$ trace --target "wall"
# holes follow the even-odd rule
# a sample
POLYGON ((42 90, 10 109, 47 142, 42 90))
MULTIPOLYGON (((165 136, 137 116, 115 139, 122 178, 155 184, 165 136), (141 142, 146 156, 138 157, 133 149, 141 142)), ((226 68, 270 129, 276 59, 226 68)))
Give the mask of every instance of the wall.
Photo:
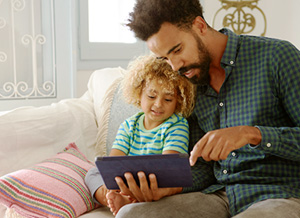
MULTIPOLYGON (((300 13, 298 12, 300 7, 300 0, 284 0, 286 1, 278 0, 259 0, 258 5, 264 12, 266 17, 267 23, 267 30, 265 36, 270 37, 278 38, 287 40, 291 42, 300 50, 300 27, 298 23, 300 19, 300 13)), ((204 8, 204 16, 207 22, 212 25, 213 18, 215 13, 221 6, 220 1, 216 0, 201 0, 202 4, 204 8)), ((256 26, 261 27, 262 25, 262 20, 258 18, 256 26)))

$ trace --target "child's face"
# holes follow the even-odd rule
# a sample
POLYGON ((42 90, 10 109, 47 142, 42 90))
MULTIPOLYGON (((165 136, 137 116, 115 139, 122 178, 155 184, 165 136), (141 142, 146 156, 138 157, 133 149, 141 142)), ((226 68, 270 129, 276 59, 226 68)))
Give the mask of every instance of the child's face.
POLYGON ((143 90, 141 96, 141 107, 145 115, 144 125, 146 129, 152 129, 164 122, 168 118, 173 114, 176 108, 177 98, 177 94, 175 90, 172 93, 162 87, 156 80, 151 80, 143 90))

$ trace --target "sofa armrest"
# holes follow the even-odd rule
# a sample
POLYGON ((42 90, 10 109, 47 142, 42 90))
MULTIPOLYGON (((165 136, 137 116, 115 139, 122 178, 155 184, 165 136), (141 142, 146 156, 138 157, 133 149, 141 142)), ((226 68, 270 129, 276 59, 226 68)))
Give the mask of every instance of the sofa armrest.
POLYGON ((94 148, 97 130, 94 112, 92 103, 83 99, 68 99, 48 106, 38 107, 21 107, 5 113, 0 116, 0 176, 16 170, 28 167, 49 157, 55 154, 71 142, 75 142, 83 153, 90 159, 94 159, 94 148))

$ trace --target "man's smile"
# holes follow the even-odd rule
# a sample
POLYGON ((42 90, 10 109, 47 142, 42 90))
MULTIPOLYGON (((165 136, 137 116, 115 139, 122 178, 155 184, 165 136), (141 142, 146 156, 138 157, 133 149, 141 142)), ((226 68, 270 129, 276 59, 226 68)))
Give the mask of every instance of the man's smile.
POLYGON ((195 70, 193 69, 191 69, 189 70, 182 75, 186 76, 188 78, 192 78, 195 74, 195 70))

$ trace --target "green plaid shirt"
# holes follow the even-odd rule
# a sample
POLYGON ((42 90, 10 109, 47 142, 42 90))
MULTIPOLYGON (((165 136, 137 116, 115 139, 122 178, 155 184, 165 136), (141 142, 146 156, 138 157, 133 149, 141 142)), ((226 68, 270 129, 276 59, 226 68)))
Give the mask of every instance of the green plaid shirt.
POLYGON ((209 86, 199 86, 197 92, 197 103, 193 114, 189 120, 191 134, 190 138, 191 148, 207 131, 241 125, 256 126, 261 130, 262 138, 261 144, 255 147, 248 145, 234 151, 223 161, 213 162, 206 162, 201 158, 192 169, 194 182, 193 188, 184 188, 184 192, 199 191, 210 193, 225 187, 230 203, 230 210, 233 216, 248 208, 251 204, 265 199, 276 198, 286 198, 293 197, 300 198, 300 87, 300 52, 287 41, 262 37, 242 35, 238 36, 226 28, 219 31, 229 36, 227 46, 220 65, 225 69, 226 78, 218 94, 209 86))

